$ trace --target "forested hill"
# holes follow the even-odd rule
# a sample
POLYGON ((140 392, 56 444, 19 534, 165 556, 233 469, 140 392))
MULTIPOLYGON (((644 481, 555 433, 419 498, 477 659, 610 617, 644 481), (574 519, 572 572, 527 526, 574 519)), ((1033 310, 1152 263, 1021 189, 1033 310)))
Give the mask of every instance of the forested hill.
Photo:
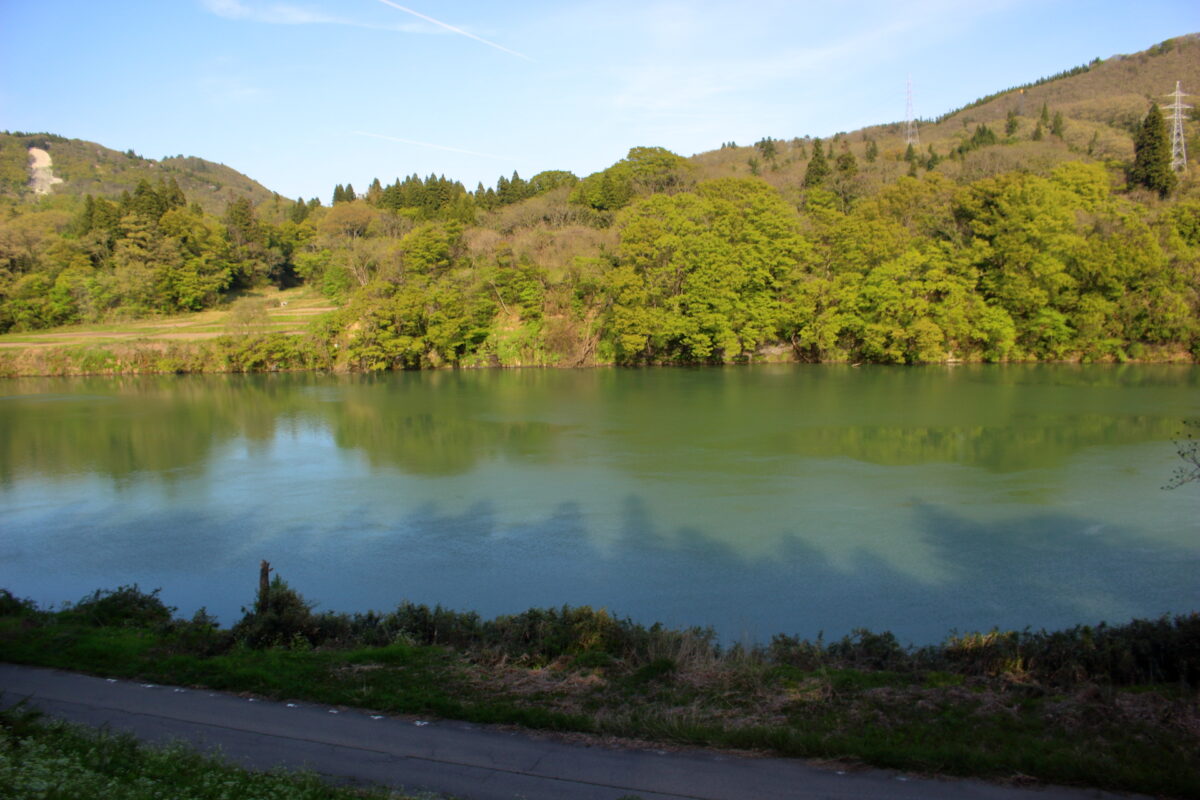
MULTIPOLYGON (((1200 350, 1200 123, 1194 115, 1184 124, 1192 164, 1176 173, 1162 108, 1177 81, 1200 95, 1200 39, 1189 34, 1138 54, 1101 60, 992 95, 919 125, 919 144, 906 143, 903 123, 893 122, 827 138, 769 136, 686 158, 657 147, 637 147, 608 169, 581 178, 553 168, 529 177, 514 174, 471 189, 446 176, 379 177, 361 191, 348 184, 331 187, 331 203, 287 201, 250 187, 232 199, 231 185, 195 187, 200 170, 177 158, 154 164, 119 155, 132 188, 103 180, 114 160, 92 160, 70 140, 45 137, 63 183, 39 198, 17 188, 0 197, 0 332, 214 308, 248 287, 306 284, 338 306, 301 337, 272 339, 252 362, 224 363, 227 368, 306 366, 371 370, 451 365, 721 363, 785 360, 900 363, 1032 360, 1196 360, 1200 350)), ((9 136, 27 161, 28 137, 9 136)))
POLYGON ((120 152, 95 143, 48 133, 0 132, 0 198, 34 200, 34 191, 30 184, 30 147, 44 149, 51 157, 53 175, 62 181, 52 187, 53 194, 80 197, 87 195, 118 197, 124 192, 134 192, 139 182, 174 181, 190 202, 197 202, 206 212, 220 214, 231 200, 244 195, 257 205, 274 197, 271 191, 232 168, 197 157, 177 155, 158 161, 140 156, 131 150, 120 152))

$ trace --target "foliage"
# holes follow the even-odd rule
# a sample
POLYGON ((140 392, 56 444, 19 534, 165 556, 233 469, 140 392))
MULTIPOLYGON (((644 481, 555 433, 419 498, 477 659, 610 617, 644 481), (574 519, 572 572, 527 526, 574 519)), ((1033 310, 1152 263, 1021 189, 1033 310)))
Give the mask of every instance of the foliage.
POLYGON ((821 140, 818 138, 813 140, 813 153, 806 167, 803 182, 804 188, 812 188, 819 187, 829 175, 830 171, 821 140))
POLYGON ((1158 105, 1153 103, 1134 138, 1135 156, 1134 162, 1128 173, 1129 184, 1143 187, 1157 193, 1162 197, 1168 195, 1176 184, 1176 178, 1171 166, 1171 147, 1165 123, 1158 105))
POLYGON ((309 773, 253 772, 235 767, 210 756, 202 756, 179 742, 160 747, 139 744, 131 734, 92 729, 39 719, 37 713, 19 708, 0 711, 0 786, 9 798, 105 798, 109 800, 147 800, 167 796, 177 800, 239 800, 252 797, 274 800, 344 800, 399 797, 389 792, 331 787, 317 775, 309 773))
MULTIPOLYGON (((388 613, 318 614, 299 595, 278 580, 271 585, 265 610, 260 603, 228 632, 200 611, 193 620, 114 621, 115 627, 96 627, 70 609, 50 614, 24 605, 0 616, 0 658, 93 673, 409 713, 742 749, 756 748, 793 756, 850 758, 885 767, 977 776, 1032 775, 1042 780, 1190 797, 1200 785, 1196 756, 1200 745, 1193 731, 1195 691, 1200 684, 1200 614, 1051 631, 998 631, 950 635, 942 645, 903 647, 891 633, 860 630, 831 643, 778 635, 767 645, 722 645, 709 630, 680 631, 645 625, 590 607, 541 608, 484 621, 476 614, 405 603, 388 613)), ((0 717, 0 770, 9 769, 12 742, 38 735, 38 721, 19 710, 0 717)))
POLYGON ((142 627, 169 622, 175 609, 165 606, 158 597, 160 588, 146 594, 135 584, 130 586, 122 586, 115 590, 97 590, 70 607, 67 613, 72 617, 93 626, 104 627, 121 626, 142 627))
POLYGON ((1171 481, 1163 488, 1174 489, 1193 482, 1200 482, 1200 438, 1196 436, 1196 431, 1200 430, 1200 420, 1188 420, 1184 423, 1189 429, 1184 438, 1176 442, 1178 456, 1184 463, 1176 469, 1171 481))
POLYGON ((19 177, 31 143, 51 147, 73 194, 7 197, 0 212, 0 335, 71 325, 106 326, 133 319, 229 308, 222 338, 210 340, 0 353, 0 370, 46 372, 262 370, 313 368, 371 371, 449 366, 752 362, 762 359, 896 363, 1037 360, 1194 360, 1200 353, 1200 220, 1192 182, 1171 193, 1160 114, 1080 104, 1096 84, 1200 45, 1187 36, 1142 55, 1071 71, 1032 97, 1016 94, 930 134, 927 151, 904 147, 895 124, 826 140, 760 138, 750 149, 730 144, 688 160, 659 147, 636 147, 613 166, 582 178, 554 169, 526 179, 515 172, 473 192, 443 175, 372 181, 364 193, 339 184, 331 207, 226 189, 219 208, 191 182, 191 173, 217 178, 216 168, 182 156, 157 162, 95 149, 96 168, 138 177, 117 188, 75 180, 91 173, 78 142, 44 134, 0 134, 0 182, 9 166, 19 177), (238 299, 247 292, 309 285, 339 307, 300 336, 275 335, 238 299), (1128 165, 1128 190, 1113 178, 1128 165))
POLYGON ((582 179, 571 192, 570 201, 601 211, 616 211, 628 204, 634 197, 642 194, 669 193, 686 189, 690 184, 691 165, 687 160, 663 148, 657 147, 633 147, 623 160, 605 170, 582 179))

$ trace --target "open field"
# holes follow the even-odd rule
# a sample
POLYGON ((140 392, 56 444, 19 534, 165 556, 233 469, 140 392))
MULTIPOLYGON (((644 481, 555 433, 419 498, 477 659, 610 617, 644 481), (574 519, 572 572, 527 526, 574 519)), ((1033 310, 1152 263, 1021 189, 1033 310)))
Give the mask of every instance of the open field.
POLYGON ((133 320, 63 327, 40 331, 30 331, 0 335, 0 348, 26 348, 116 344, 140 341, 192 341, 210 339, 229 333, 300 333, 314 317, 334 309, 326 298, 305 286, 284 290, 271 288, 259 289, 244 294, 233 302, 218 308, 175 316, 162 316, 133 320))

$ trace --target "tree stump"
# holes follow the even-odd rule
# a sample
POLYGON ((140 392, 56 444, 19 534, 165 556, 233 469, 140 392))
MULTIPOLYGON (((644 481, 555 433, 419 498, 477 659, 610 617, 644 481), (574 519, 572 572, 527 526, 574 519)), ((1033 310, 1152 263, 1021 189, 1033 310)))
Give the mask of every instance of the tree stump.
POLYGON ((262 560, 260 566, 259 593, 258 593, 257 612, 261 614, 266 612, 269 608, 269 602, 270 584, 269 575, 271 568, 268 561, 262 560))

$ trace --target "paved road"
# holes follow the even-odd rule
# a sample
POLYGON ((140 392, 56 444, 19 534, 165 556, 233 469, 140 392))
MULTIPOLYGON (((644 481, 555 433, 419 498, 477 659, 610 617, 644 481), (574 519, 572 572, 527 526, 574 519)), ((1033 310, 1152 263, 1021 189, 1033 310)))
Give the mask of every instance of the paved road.
POLYGON ((0 706, 9 706, 23 699, 51 714, 84 723, 128 730, 149 741, 184 739, 204 749, 219 747, 227 758, 252 768, 286 767, 307 768, 331 777, 451 795, 468 800, 613 800, 631 794, 647 800, 764 800, 775 798, 814 800, 1072 800, 1121 797, 1110 793, 1068 789, 1023 790, 973 781, 929 780, 881 771, 846 771, 813 767, 797 760, 739 757, 702 751, 675 752, 583 746, 527 734, 464 723, 378 715, 309 703, 254 700, 232 694, 113 680, 59 671, 0 664, 0 706))

